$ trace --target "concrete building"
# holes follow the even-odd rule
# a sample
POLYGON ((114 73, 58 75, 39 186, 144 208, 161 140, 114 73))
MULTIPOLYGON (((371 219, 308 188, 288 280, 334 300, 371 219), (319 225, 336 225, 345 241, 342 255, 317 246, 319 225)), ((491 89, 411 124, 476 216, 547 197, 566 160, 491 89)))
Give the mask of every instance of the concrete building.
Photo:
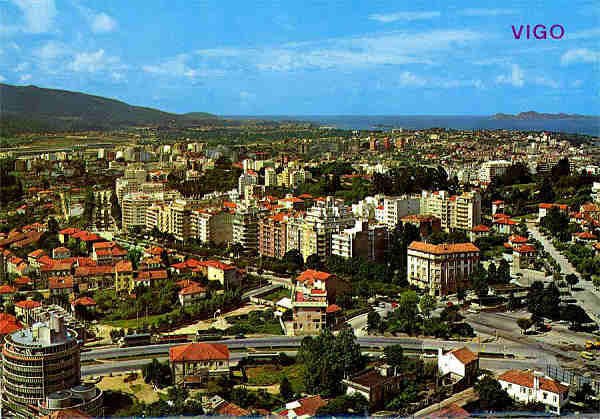
POLYGON ((191 235, 192 237, 205 243, 211 242, 217 244, 227 243, 232 241, 233 235, 232 215, 228 212, 217 209, 198 209, 192 210, 190 219, 191 223, 191 235))
POLYGON ((255 172, 250 170, 241 174, 238 180, 238 191, 241 196, 245 196, 246 186, 258 184, 258 174, 255 172))
POLYGON ((380 262, 384 259, 384 255, 387 248, 388 235, 388 231, 384 224, 371 224, 361 221, 356 221, 355 226, 337 233, 332 234, 332 255, 336 255, 346 259, 350 259, 354 257, 363 259, 369 261, 375 261, 380 262))
POLYGON ((270 187, 278 186, 277 185, 277 175, 275 169, 271 167, 267 167, 265 170, 265 186, 270 187))
POLYGON ((254 207, 238 206, 232 218, 232 242, 241 244, 247 252, 258 250, 258 209, 254 207))
POLYGON ((390 230, 394 229, 401 219, 403 217, 420 213, 421 205, 421 199, 417 196, 411 196, 403 195, 405 196, 393 197, 385 197, 383 204, 384 218, 385 216, 384 222, 390 230))
POLYGON ((6 337, 2 353, 2 378, 3 390, 2 394, 3 414, 11 414, 23 417, 35 417, 41 415, 48 415, 68 409, 77 409, 91 416, 102 416, 103 392, 94 386, 80 385, 80 343, 77 332, 65 327, 63 316, 51 316, 48 322, 35 324, 30 328, 20 330, 6 337))
POLYGON ((360 394, 366 398, 371 406, 382 407, 394 397, 396 396, 401 389, 405 380, 415 377, 408 377, 403 374, 394 375, 394 369, 388 365, 384 364, 373 368, 362 371, 347 379, 341 381, 347 387, 346 394, 350 396, 356 394, 360 394))
POLYGON ((484 162, 479 169, 478 176, 479 180, 483 182, 492 182, 495 178, 503 176, 506 171, 513 164, 509 161, 503 160, 493 160, 484 162))
POLYGON ((287 220, 288 214, 283 212, 270 216, 261 218, 258 223, 258 251, 260 255, 279 259, 283 258, 287 250, 287 220))
POLYGON ((446 191, 437 191, 435 192, 423 191, 421 196, 420 205, 420 213, 426 215, 432 215, 440 219, 442 229, 449 231, 458 229, 470 232, 474 226, 481 224, 481 197, 479 193, 475 191, 452 196, 446 191))
POLYGON ((466 289, 470 288, 469 278, 475 267, 479 263, 480 255, 479 249, 471 243, 465 243, 434 245, 415 241, 409 245, 407 252, 407 271, 409 283, 427 291, 433 296, 443 296, 456 293, 458 289, 466 289))
POLYGON ((470 386, 476 381, 479 369, 479 360, 478 355, 474 353, 466 347, 463 347, 445 352, 442 348, 438 348, 438 369, 440 378, 446 381, 450 380, 456 382, 461 380, 464 386, 470 386))
POLYGON ((560 416, 562 408, 569 402, 569 386, 565 383, 558 382, 538 371, 529 371, 511 370, 504 373, 498 377, 498 381, 504 390, 508 392, 509 396, 518 401, 524 403, 536 402, 544 404, 547 410, 560 416))

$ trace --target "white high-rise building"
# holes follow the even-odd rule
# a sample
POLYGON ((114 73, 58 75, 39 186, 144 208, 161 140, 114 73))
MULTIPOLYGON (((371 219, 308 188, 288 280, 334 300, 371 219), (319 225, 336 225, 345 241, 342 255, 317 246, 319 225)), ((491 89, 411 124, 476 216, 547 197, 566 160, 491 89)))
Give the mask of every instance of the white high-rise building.
POLYGON ((384 219, 383 221, 390 230, 395 228, 401 218, 410 215, 419 214, 421 204, 419 196, 412 196, 414 197, 403 195, 405 196, 393 197, 384 197, 384 219))
POLYGON ((451 195, 446 191, 437 191, 435 192, 423 191, 421 196, 420 213, 426 215, 432 215, 440 219, 442 229, 448 231, 454 229, 458 229, 470 231, 477 225, 481 224, 481 197, 479 193, 475 191, 471 192, 466 192, 460 195, 451 195))
POLYGON ((491 182, 495 178, 503 175, 506 171, 512 164, 511 162, 504 160, 494 160, 492 161, 487 161, 483 163, 479 170, 479 180, 483 182, 491 182))

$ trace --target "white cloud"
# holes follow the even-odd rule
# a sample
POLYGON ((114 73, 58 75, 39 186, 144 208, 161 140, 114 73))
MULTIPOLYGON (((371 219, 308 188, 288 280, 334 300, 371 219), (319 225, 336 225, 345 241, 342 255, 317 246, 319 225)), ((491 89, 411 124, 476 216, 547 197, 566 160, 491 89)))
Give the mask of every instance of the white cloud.
POLYGON ((123 67, 119 62, 118 58, 106 55, 104 49, 101 49, 95 52, 83 52, 75 54, 73 60, 67 66, 68 69, 76 72, 84 72, 93 73, 115 67, 123 67))
POLYGON ((426 84, 426 80, 410 72, 406 71, 401 73, 399 79, 399 85, 403 87, 421 87, 426 84))
POLYGON ((516 64, 511 65, 511 73, 507 75, 500 75, 496 77, 496 83, 501 84, 509 84, 515 87, 523 87, 525 83, 524 74, 523 70, 516 64))
POLYGON ((510 15, 515 14, 515 11, 511 9, 507 9, 497 8, 490 9, 480 8, 482 9, 474 8, 470 8, 462 10, 458 13, 465 16, 483 17, 486 16, 491 16, 510 15))
POLYGON ((423 20, 435 18, 440 16, 440 11, 430 11, 428 12, 400 12, 385 14, 371 14, 369 17, 370 20, 374 20, 383 23, 389 23, 399 21, 403 21, 407 22, 417 20, 423 20))
POLYGON ((534 83, 538 85, 549 87, 555 89, 556 89, 560 87, 560 83, 554 80, 541 76, 536 76, 535 80, 534 78, 534 83))
POLYGON ((412 33, 396 31, 351 38, 335 38, 316 41, 287 43, 279 47, 206 49, 195 51, 194 59, 203 61, 204 65, 223 68, 230 72, 231 68, 246 71, 253 69, 264 71, 283 72, 315 69, 320 70, 326 69, 365 68, 381 65, 420 64, 434 65, 439 62, 439 51, 448 51, 456 46, 464 45, 484 38, 481 33, 468 30, 437 30, 428 32, 412 33))
POLYGON ((104 33, 114 31, 117 27, 117 23, 115 19, 103 12, 98 14, 93 17, 92 26, 92 31, 95 33, 104 33))
POLYGON ((57 59, 66 55, 70 52, 70 48, 67 45, 60 42, 51 40, 47 42, 40 47, 34 50, 32 53, 33 56, 45 62, 57 59))
POLYGON ((28 62, 21 62, 14 68, 14 72, 23 72, 29 69, 30 67, 30 63, 28 62))
POLYGON ((54 0, 11 0, 22 12, 24 16, 25 22, 24 31, 32 33, 43 33, 51 30, 56 12, 54 0))
POLYGON ((586 48, 580 48, 578 49, 573 49, 569 50, 562 55, 561 60, 561 65, 566 66, 575 63, 595 63, 600 61, 600 52, 591 50, 586 48))
POLYGON ((117 21, 112 17, 106 13, 97 11, 84 6, 75 1, 74 0, 74 5, 84 17, 90 26, 92 32, 97 33, 106 33, 111 32, 117 29, 118 25, 117 21))
POLYGON ((142 66, 142 70, 148 73, 159 75, 179 77, 184 77, 189 79, 193 79, 200 77, 222 76, 226 73, 221 70, 202 67, 193 68, 186 62, 190 60, 190 55, 186 54, 180 54, 176 56, 158 64, 142 66))
POLYGON ((23 83, 23 82, 27 82, 27 81, 31 80, 32 76, 31 74, 24 74, 20 76, 19 81, 23 83))
POLYGON ((0 82, 2 82, 6 81, 6 78, 1 75, 0 76, 0 82))
POLYGON ((112 79, 118 82, 125 81, 125 76, 123 73, 116 71, 114 71, 110 73, 112 79))

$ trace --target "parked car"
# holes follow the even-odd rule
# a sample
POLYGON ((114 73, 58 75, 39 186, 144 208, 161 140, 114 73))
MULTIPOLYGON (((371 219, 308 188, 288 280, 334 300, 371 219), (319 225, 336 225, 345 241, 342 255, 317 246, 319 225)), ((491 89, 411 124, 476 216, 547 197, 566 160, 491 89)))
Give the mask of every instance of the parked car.
POLYGON ((586 351, 582 351, 580 354, 582 358, 586 359, 587 360, 592 360, 596 357, 593 356, 595 355, 591 353, 586 351))

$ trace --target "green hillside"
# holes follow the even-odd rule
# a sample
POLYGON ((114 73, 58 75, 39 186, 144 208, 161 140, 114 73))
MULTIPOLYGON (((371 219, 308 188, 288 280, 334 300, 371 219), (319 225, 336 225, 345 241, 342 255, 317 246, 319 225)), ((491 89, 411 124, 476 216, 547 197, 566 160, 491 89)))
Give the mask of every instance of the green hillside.
POLYGON ((160 125, 179 121, 187 123, 194 120, 217 119, 214 115, 198 112, 182 115, 173 114, 150 108, 133 106, 117 100, 70 91, 41 88, 34 86, 14 86, 0 83, 0 113, 2 134, 17 132, 23 130, 27 131, 27 127, 34 130, 47 129, 75 130, 80 129, 112 129, 125 126, 146 125, 160 125))

